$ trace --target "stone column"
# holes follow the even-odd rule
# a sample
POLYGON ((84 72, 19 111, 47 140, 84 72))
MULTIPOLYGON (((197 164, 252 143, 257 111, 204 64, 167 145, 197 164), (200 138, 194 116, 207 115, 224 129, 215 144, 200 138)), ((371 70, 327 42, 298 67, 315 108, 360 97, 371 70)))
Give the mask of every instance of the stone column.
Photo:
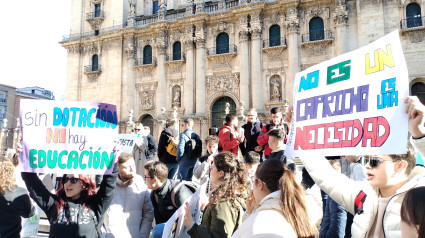
MULTIPOLYGON (((259 112, 263 111, 264 102, 263 99, 264 99, 262 94, 264 86, 267 85, 263 82, 262 75, 262 57, 261 38, 262 32, 261 34, 261 29, 255 29, 252 33, 251 38, 252 36, 251 59, 251 68, 252 72, 251 81, 251 95, 252 105, 250 102, 249 106, 254 108, 259 112)), ((244 104, 247 105, 249 104, 244 104)))
POLYGON ((196 86, 195 84, 196 92, 196 102, 195 100, 196 109, 195 113, 198 114, 205 114, 206 112, 206 103, 205 74, 206 51, 205 44, 205 39, 201 38, 197 38, 196 41, 196 86))
MULTIPOLYGON (((121 122, 127 122, 130 115, 130 111, 138 110, 135 107, 135 69, 136 59, 135 40, 132 36, 126 40, 125 52, 128 60, 127 77, 122 77, 121 90, 121 108, 120 113, 121 117, 120 118, 121 122)), ((126 132, 124 133, 129 133, 126 127, 126 132)))
POLYGON ((287 31, 288 59, 288 69, 286 74, 285 83, 286 83, 285 90, 286 88, 285 96, 288 101, 292 104, 293 88, 293 83, 295 79, 295 74, 300 71, 299 62, 299 20, 297 10, 296 8, 290 8, 287 13, 287 19, 286 23, 287 31))
POLYGON ((194 96, 195 71, 194 52, 193 41, 191 37, 189 39, 185 39, 183 42, 186 50, 186 79, 184 82, 184 86, 183 90, 181 97, 184 102, 183 104, 185 108, 185 114, 190 114, 194 113, 195 108, 194 107, 194 103, 196 98, 194 96))
POLYGON ((160 108, 167 105, 168 99, 168 91, 166 75, 166 62, 165 64, 166 56, 166 49, 165 44, 160 44, 162 45, 157 45, 158 58, 157 62, 158 72, 157 70, 158 80, 158 86, 156 90, 156 94, 155 113, 157 115, 161 112, 160 108))
POLYGON ((238 52, 240 59, 240 101, 244 103, 246 105, 251 105, 250 100, 251 97, 249 89, 250 78, 249 49, 249 45, 248 31, 246 30, 241 30, 239 33, 239 48, 240 50, 238 52))
POLYGON ((348 51, 347 43, 348 41, 348 32, 347 28, 348 18, 348 12, 346 8, 345 0, 344 1, 340 0, 337 0, 336 6, 334 14, 334 20, 336 28, 335 36, 334 38, 336 39, 335 52, 336 56, 340 55, 348 51))

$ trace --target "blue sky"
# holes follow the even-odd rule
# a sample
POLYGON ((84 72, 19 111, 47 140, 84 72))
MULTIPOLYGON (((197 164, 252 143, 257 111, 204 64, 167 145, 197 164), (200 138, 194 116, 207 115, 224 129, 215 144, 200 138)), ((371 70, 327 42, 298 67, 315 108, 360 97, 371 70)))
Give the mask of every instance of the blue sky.
POLYGON ((70 24, 71 0, 43 0, 39 1, 29 0, 22 0, 18 1, 0 1, 0 18, 2 34, 0 38, 0 83, 18 87, 23 87, 38 86, 54 92, 56 99, 60 99, 64 95, 64 91, 66 86, 66 49, 62 47, 59 43, 62 39, 62 35, 69 35, 70 24))

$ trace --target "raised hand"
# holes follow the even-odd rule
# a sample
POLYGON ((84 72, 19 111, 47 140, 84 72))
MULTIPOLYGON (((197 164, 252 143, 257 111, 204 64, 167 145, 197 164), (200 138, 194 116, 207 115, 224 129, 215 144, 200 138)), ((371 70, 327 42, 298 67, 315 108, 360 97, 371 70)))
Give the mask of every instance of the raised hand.
POLYGON ((405 101, 406 105, 406 109, 405 111, 408 115, 408 128, 410 133, 412 134, 413 138, 421 138, 425 136, 425 116, 424 118, 425 111, 425 107, 419 100, 416 96, 408 96, 405 101))

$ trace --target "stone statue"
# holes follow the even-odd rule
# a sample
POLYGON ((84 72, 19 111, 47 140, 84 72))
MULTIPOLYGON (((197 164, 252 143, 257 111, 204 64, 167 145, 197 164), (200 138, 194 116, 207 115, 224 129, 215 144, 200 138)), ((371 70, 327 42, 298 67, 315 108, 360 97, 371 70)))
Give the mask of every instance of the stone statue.
POLYGON ((172 105, 176 107, 180 107, 181 103, 180 100, 181 102, 181 93, 179 89, 176 89, 174 92, 174 96, 173 98, 172 105))
POLYGON ((173 118, 173 120, 175 121, 179 120, 177 118, 178 115, 177 108, 175 105, 173 108, 173 114, 172 112, 173 118))
POLYGON ((225 108, 225 113, 226 115, 230 113, 230 104, 227 102, 226 101, 225 108))
POLYGON ((279 101, 281 95, 280 94, 280 84, 278 79, 275 78, 271 80, 271 84, 273 87, 272 93, 271 95, 272 101, 279 101))
POLYGON ((6 129, 7 128, 7 124, 8 120, 6 118, 4 119, 3 120, 3 128, 6 129))
POLYGON ((129 120, 127 121, 132 122, 133 120, 133 109, 130 109, 129 114, 129 120))
POLYGON ((134 1, 129 1, 130 6, 129 15, 131 16, 135 16, 135 5, 134 1))
POLYGON ((153 108, 154 105, 153 100, 153 96, 152 94, 147 92, 148 91, 144 91, 143 94, 141 101, 141 107, 144 109, 149 109, 153 108))

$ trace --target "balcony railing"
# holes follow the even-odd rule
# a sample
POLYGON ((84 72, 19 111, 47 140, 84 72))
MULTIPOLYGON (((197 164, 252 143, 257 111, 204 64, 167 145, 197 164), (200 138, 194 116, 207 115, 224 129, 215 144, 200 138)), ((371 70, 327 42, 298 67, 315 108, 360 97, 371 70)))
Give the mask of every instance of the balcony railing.
POLYGON ((329 40, 333 38, 332 33, 333 32, 329 30, 325 31, 322 29, 318 30, 310 31, 310 33, 302 35, 302 43, 306 43, 315 41, 328 40, 329 40))
POLYGON ((84 66, 84 72, 87 73, 99 72, 103 71, 101 69, 101 65, 86 65, 88 66, 84 66))
POLYGON ((263 48, 267 48, 279 46, 286 46, 286 40, 283 36, 282 38, 274 38, 268 39, 263 41, 263 48))
MULTIPOLYGON (((91 32, 86 32, 79 34, 81 33, 66 35, 62 36, 62 41, 66 41, 71 40, 85 38, 91 37, 96 35, 94 31, 89 31, 91 32)), ((122 25, 116 25, 118 26, 109 27, 99 30, 99 34, 103 34, 111 32, 117 31, 123 28, 122 25)))
POLYGON ((0 98, 0 103, 5 103, 6 102, 6 98, 0 98))
POLYGON ((400 25, 401 29, 406 29, 410 28, 421 27, 425 26, 425 17, 413 17, 411 18, 403 19, 400 21, 400 25))
POLYGON ((170 54, 166 56, 166 60, 167 62, 174 61, 181 61, 179 60, 185 61, 185 57, 184 53, 179 53, 181 52, 177 53, 170 54))
POLYGON ((158 14, 154 14, 154 15, 145 16, 143 17, 139 20, 138 20, 136 25, 139 26, 144 26, 158 21, 158 14))
POLYGON ((139 58, 137 61, 137 66, 148 65, 156 65, 157 59, 155 57, 151 56, 145 56, 147 57, 139 58))
POLYGON ((231 53, 237 53, 237 49, 236 45, 223 45, 219 46, 208 49, 208 55, 210 56, 222 54, 231 53))
POLYGON ((228 9, 232 7, 236 7, 239 6, 239 0, 233 0, 229 1, 226 1, 226 9, 228 9))
POLYGON ((218 11, 219 9, 219 7, 218 2, 209 2, 211 3, 206 3, 205 6, 205 11, 209 13, 218 11))
POLYGON ((166 20, 170 21, 174 20, 178 18, 184 17, 186 13, 186 9, 178 9, 176 10, 168 12, 167 10, 166 19, 166 20))
POLYGON ((104 11, 96 11, 94 12, 86 13, 86 20, 91 20, 97 18, 104 18, 104 11))

